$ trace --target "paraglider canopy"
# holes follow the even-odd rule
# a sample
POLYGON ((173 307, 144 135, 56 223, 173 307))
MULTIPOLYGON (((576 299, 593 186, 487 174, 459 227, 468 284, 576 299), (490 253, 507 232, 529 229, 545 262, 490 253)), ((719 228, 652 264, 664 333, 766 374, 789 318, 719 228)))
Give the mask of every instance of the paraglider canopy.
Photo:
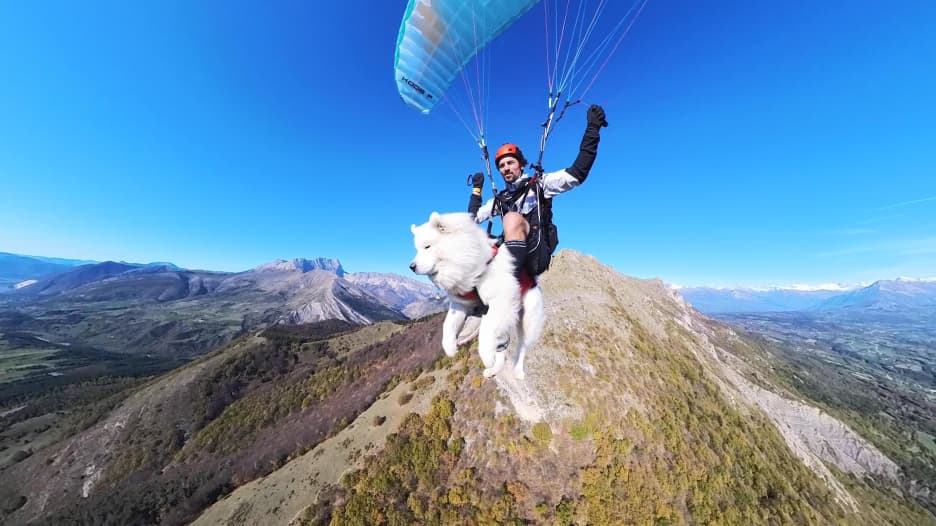
POLYGON ((398 91, 404 102, 427 114, 440 101, 449 87, 469 61, 484 47, 536 4, 540 0, 410 0, 403 17, 398 38, 394 64, 398 91))

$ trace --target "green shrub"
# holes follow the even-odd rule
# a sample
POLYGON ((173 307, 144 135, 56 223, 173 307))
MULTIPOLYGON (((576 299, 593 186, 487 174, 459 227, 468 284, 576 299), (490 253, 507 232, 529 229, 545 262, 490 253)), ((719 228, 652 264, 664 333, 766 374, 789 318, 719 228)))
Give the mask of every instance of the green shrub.
POLYGON ((540 442, 547 443, 551 441, 552 437, 552 433, 551 428, 548 423, 544 422, 539 422, 533 426, 532 431, 533 436, 540 442))

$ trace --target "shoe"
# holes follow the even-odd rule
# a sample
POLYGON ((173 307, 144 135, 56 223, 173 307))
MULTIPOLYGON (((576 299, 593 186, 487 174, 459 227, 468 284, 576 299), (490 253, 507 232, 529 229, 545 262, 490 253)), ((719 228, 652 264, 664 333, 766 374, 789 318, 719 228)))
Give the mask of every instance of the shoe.
POLYGON ((480 317, 486 315, 488 311, 488 306, 479 302, 470 312, 469 310, 469 316, 480 317))

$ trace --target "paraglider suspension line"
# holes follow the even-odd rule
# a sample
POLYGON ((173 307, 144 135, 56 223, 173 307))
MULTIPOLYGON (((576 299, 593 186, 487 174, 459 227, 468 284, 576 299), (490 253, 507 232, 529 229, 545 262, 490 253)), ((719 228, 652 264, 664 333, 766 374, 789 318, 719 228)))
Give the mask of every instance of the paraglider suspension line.
POLYGON ((565 114, 568 108, 581 102, 581 99, 574 102, 567 100, 564 104, 556 117, 556 111, 562 93, 557 93, 554 97, 551 93, 548 102, 548 112, 546 118, 542 124, 543 130, 541 138, 539 153, 536 163, 532 165, 532 169, 536 172, 537 176, 541 176, 544 172, 542 164, 546 143, 548 139, 555 127, 565 114))
MULTIPOLYGON (((496 198, 498 193, 497 186, 492 174, 489 151, 485 140, 484 140, 483 134, 478 144, 481 150, 482 162, 486 171, 491 184, 492 193, 496 204, 497 200, 496 198)), ((493 213, 492 216, 488 221, 487 230, 487 234, 491 237, 493 226, 493 213)))

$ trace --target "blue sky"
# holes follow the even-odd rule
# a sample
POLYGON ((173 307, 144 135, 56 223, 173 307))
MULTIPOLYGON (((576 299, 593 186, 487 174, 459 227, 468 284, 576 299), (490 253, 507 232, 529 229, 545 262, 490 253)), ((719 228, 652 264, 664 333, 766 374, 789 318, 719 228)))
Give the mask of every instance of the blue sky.
MULTIPOLYGON (((467 200, 465 176, 479 168, 476 146, 450 111, 421 115, 398 99, 391 67, 404 2, 184 2, 4 2, 0 12, 0 251, 97 260, 168 261, 190 268, 240 271, 276 258, 337 256, 349 271, 406 272, 413 252, 409 224, 425 221, 431 211, 462 211, 467 200)), ((590 254, 625 274, 689 285, 749 285, 868 281, 885 277, 936 277, 936 39, 931 32, 936 3, 927 1, 697 2, 650 0, 586 99, 605 106, 611 126, 604 130, 598 161, 586 185, 556 199, 554 206, 562 246, 590 254)), ((543 6, 537 6, 491 46, 489 143, 517 142, 529 152, 535 149, 545 105, 543 6)), ((549 144, 545 168, 562 169, 573 161, 584 122, 583 105, 570 109, 549 144)))

